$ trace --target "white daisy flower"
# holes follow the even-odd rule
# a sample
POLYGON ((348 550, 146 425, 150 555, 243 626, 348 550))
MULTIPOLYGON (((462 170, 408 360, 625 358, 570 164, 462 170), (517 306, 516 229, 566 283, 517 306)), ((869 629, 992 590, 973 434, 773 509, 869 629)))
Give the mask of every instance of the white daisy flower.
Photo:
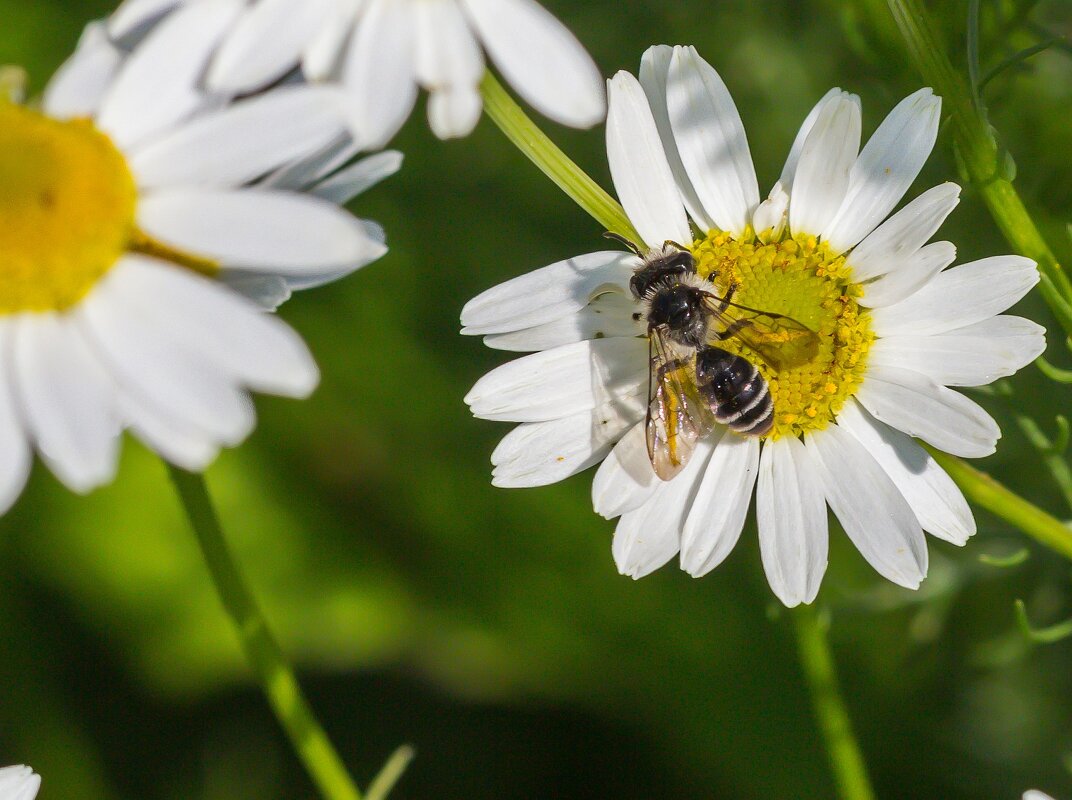
POLYGON ((593 483, 594 510, 608 518, 619 517, 612 551, 620 572, 639 579, 679 554, 682 568, 698 578, 719 565, 739 538, 754 490, 762 560, 772 590, 788 607, 815 599, 828 560, 827 504, 864 557, 887 579, 915 589, 927 573, 928 555, 923 531, 961 545, 976 531, 972 513, 957 487, 913 437, 960 457, 992 454, 1001 432, 983 408, 947 386, 978 386, 1011 374, 1044 351, 1044 329, 1024 318, 1001 315, 1039 280, 1033 261, 1015 256, 996 256, 949 269, 956 251, 948 241, 926 244, 958 202, 959 187, 946 183, 927 191, 890 216, 922 167, 935 142, 941 102, 926 88, 900 102, 860 151, 861 113, 858 98, 835 88, 815 106, 798 133, 780 179, 762 203, 741 119, 719 74, 690 47, 654 47, 643 56, 639 80, 624 71, 611 80, 607 140, 612 178, 626 212, 648 247, 682 242, 694 259, 697 281, 747 307, 789 316, 820 336, 817 356, 777 372, 732 336, 718 346, 750 360, 766 381, 773 404, 773 426, 763 437, 741 436, 720 425, 698 443, 685 468, 668 482, 656 478, 645 444, 645 412, 648 405, 648 343, 644 306, 632 299, 629 283, 642 261, 633 254, 605 250, 581 255, 500 284, 469 302, 462 313, 463 333, 483 335, 489 347, 532 352, 483 376, 465 399, 477 417, 520 423, 492 453, 495 485, 513 487, 551 484, 602 461, 593 483))
MULTIPOLYGON (((429 90, 428 119, 439 138, 463 137, 473 130, 483 108, 478 86, 485 69, 485 51, 506 79, 525 100, 547 117, 568 126, 588 128, 603 120, 606 109, 603 82, 597 66, 571 32, 534 0, 250 0, 230 0, 229 4, 240 9, 205 77, 210 90, 240 94, 266 86, 299 65, 308 81, 341 81, 352 130, 370 150, 382 147, 394 136, 413 110, 419 86, 429 90)), ((109 28, 114 37, 129 36, 176 6, 202 3, 227 4, 227 0, 126 0, 110 19, 109 28)))
POLYGON ((1038 790, 1028 790, 1022 795, 1022 800, 1055 800, 1052 797, 1038 790))
POLYGON ((387 154, 331 174, 352 147, 330 88, 288 86, 235 103, 223 103, 196 90, 196 82, 215 43, 241 9, 203 2, 173 14, 128 56, 113 48, 101 26, 89 26, 78 50, 47 87, 41 110, 0 101, 0 374, 0 510, 6 510, 22 490, 35 449, 61 482, 81 493, 113 479, 122 429, 128 428, 163 457, 189 470, 204 469, 221 447, 240 443, 254 427, 255 413, 247 389, 300 398, 310 394, 318 380, 317 368, 300 338, 281 321, 223 284, 230 284, 269 306, 279 302, 293 289, 329 280, 376 259, 386 251, 379 227, 348 215, 336 203, 397 167, 397 154, 387 154))
POLYGON ((29 767, 21 765, 0 768, 0 800, 32 800, 37 796, 41 783, 41 778, 29 767))

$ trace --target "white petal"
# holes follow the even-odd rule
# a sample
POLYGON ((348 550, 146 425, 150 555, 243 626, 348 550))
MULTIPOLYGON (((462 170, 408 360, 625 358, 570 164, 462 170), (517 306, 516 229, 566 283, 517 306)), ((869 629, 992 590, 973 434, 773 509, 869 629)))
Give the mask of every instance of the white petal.
POLYGON ((772 189, 767 199, 760 203, 753 215, 753 228, 759 240, 764 243, 768 243, 780 241, 788 221, 788 213, 790 198, 779 181, 772 189))
POLYGON ((634 338, 610 338, 576 343, 522 357, 496 368, 479 379, 464 399, 475 416, 485 419, 525 422, 534 422, 555 419, 602 406, 609 402, 633 404, 646 403, 646 397, 641 398, 647 379, 647 342, 634 338))
POLYGON ((953 481, 929 454, 911 438, 877 421, 854 401, 849 401, 838 414, 838 424, 841 429, 850 432, 876 460, 907 501, 923 529, 933 535, 957 545, 963 545, 976 531, 975 521, 967 502, 953 481))
POLYGON ((562 124, 587 129, 602 121, 607 111, 601 73, 581 44, 566 27, 534 0, 461 0, 490 57, 510 85, 531 105, 542 114, 562 124))
POLYGON ((1022 795, 1022 800, 1055 800, 1050 796, 1038 790, 1028 790, 1022 795))
POLYGON ((413 36, 409 5, 392 0, 370 0, 368 7, 359 21, 343 65, 343 83, 347 94, 351 128, 368 150, 383 148, 401 127, 410 114, 417 96, 417 86, 413 68, 413 36))
POLYGON ((808 435, 805 443, 828 503, 851 540, 867 561, 884 577, 905 588, 916 589, 927 573, 928 553, 921 527, 907 501, 875 459, 852 435, 835 425, 808 435))
POLYGON ((639 580, 665 564, 679 552, 681 531, 698 488, 699 480, 713 451, 709 441, 700 441, 697 446, 690 461, 672 481, 659 483, 652 495, 640 508, 623 514, 614 533, 612 552, 620 573, 639 580))
POLYGON ((386 247, 370 238, 360 222, 331 203, 302 195, 253 189, 231 191, 203 190, 180 190, 160 192, 141 199, 138 209, 138 224, 149 235, 178 249, 211 259, 234 269, 274 272, 297 277, 315 275, 327 271, 361 266, 386 253, 386 247))
POLYGON ((822 485, 809 452, 796 437, 784 437, 765 443, 759 467, 756 508, 760 547, 764 570, 772 590, 786 607, 813 602, 818 592, 827 566, 828 538, 826 502, 822 485))
POLYGON ((295 190, 303 190, 345 164, 349 163, 361 150, 360 144, 354 140, 348 131, 329 144, 275 170, 257 181, 256 185, 260 188, 295 190))
POLYGON ((311 187, 310 191, 313 195, 337 204, 343 205, 397 172, 402 167, 403 155, 400 151, 388 150, 369 156, 333 174, 311 187))
POLYGON ((840 211, 824 233, 824 238, 835 252, 840 253, 856 244, 876 228, 897 204, 915 179, 932 150, 937 134, 942 101, 927 87, 906 98, 894 108, 868 141, 852 169, 849 188, 840 211))
POLYGON ((631 296, 619 291, 610 291, 596 297, 589 305, 579 311, 547 323, 518 331, 485 336, 484 343, 490 347, 503 350, 529 352, 549 349, 581 340, 615 337, 645 336, 647 324, 642 320, 634 320, 632 314, 636 311, 637 303, 631 296))
POLYGON ((205 65, 218 42, 244 5, 243 0, 213 0, 189 4, 177 10, 152 31, 125 62, 102 103, 98 120, 99 127, 109 133, 121 148, 128 148, 151 135, 161 133, 205 104, 207 98, 198 87, 205 65))
POLYGON ((130 430, 146 447, 171 463, 191 472, 202 472, 215 460, 220 448, 217 438, 194 425, 154 406, 150 401, 142 399, 138 394, 123 390, 118 399, 118 404, 130 430))
POLYGON ((205 359, 245 385, 258 391, 298 398, 308 397, 318 383, 318 370, 302 339, 278 317, 265 313, 256 305, 201 276, 149 258, 128 257, 122 266, 124 271, 115 288, 117 296, 132 304, 141 304, 184 341, 186 347, 202 354, 205 359))
POLYGON ((6 512, 22 492, 30 471, 32 456, 23 423, 19 416, 13 383, 14 372, 11 362, 11 339, 12 323, 10 319, 0 322, 0 513, 6 512))
POLYGON ((12 362, 16 391, 23 418, 41 456, 57 477, 72 491, 84 493, 111 480, 116 471, 120 429, 115 410, 115 390, 109 377, 68 315, 46 314, 22 314, 13 323, 12 362))
POLYGON ((356 19, 366 4, 366 0, 334 0, 323 17, 319 33, 309 41, 302 55, 302 73, 308 81, 324 81, 336 76, 343 58, 344 49, 351 37, 356 19))
POLYGON ((49 116, 60 118, 81 117, 91 117, 96 114, 101 100, 122 60, 122 54, 108 39, 105 25, 101 23, 90 23, 85 29, 74 54, 58 69, 46 88, 42 103, 43 108, 49 116))
POLYGON ((823 233, 843 201, 849 185, 849 174, 859 152, 861 129, 861 114, 858 97, 842 92, 831 95, 820 110, 800 153, 790 194, 789 225, 794 235, 807 234, 818 236, 823 233))
POLYGON ((761 242, 767 243, 780 240, 788 223, 789 193, 792 187, 800 155, 806 140, 815 124, 821 110, 831 98, 842 95, 841 89, 835 87, 827 92, 811 110, 799 129, 784 166, 781 176, 772 188, 767 199, 760 203, 753 215, 753 228, 761 242))
POLYGON ((296 66, 301 54, 323 25, 323 19, 330 11, 334 0, 261 0, 245 9, 214 57, 206 79, 210 90, 231 93, 247 93, 274 81, 296 66))
POLYGON ((157 19, 171 9, 181 4, 185 0, 124 0, 110 16, 107 21, 108 34, 115 39, 119 39, 135 31, 145 25, 157 19))
POLYGON ((908 297, 933 280, 936 275, 955 261, 957 249, 951 242, 935 242, 922 247, 890 271, 865 284, 863 296, 859 298, 860 305, 873 308, 892 305, 908 297))
POLYGON ((606 130, 609 166, 617 194, 629 218, 644 241, 640 243, 655 247, 667 240, 691 242, 691 233, 679 193, 665 153, 645 94, 637 79, 627 72, 621 71, 608 82, 610 105, 606 130))
POLYGON ((34 800, 39 790, 41 783, 41 777, 33 772, 32 768, 22 765, 0 768, 0 796, 7 800, 34 800))
POLYGON ((457 88, 434 91, 428 98, 428 115, 430 127, 435 135, 441 139, 457 138, 467 136, 475 128, 483 108, 481 95, 476 88, 467 86, 457 88))
POLYGON ((195 429, 205 438, 222 444, 233 445, 243 440, 253 428, 256 416, 249 398, 235 387, 234 381, 201 353, 196 353, 166 321, 139 304, 132 305, 119 294, 116 285, 127 268, 137 268, 138 260, 124 258, 97 286, 80 307, 80 315, 106 367, 127 393, 155 409, 158 415, 177 429, 195 429))
POLYGON ((593 480, 592 491, 593 509, 602 516, 610 519, 636 509, 643 505, 662 483, 652 468, 646 446, 645 423, 641 421, 630 429, 604 459, 593 480))
POLYGON ((843 95, 853 98, 858 102, 857 96, 842 92, 841 88, 833 87, 812 108, 799 129, 789 153, 776 187, 780 186, 783 191, 788 193, 792 189, 799 159, 805 143, 813 128, 822 110, 831 99, 843 95))
POLYGON ((628 428, 635 424, 642 411, 638 402, 630 408, 626 404, 612 403, 599 408, 559 419, 521 425, 513 429, 500 443, 492 454, 493 472, 493 485, 501 487, 530 487, 551 484, 577 473, 600 461, 628 428))
POLYGON ((853 280, 860 282, 887 273, 897 268, 931 238, 959 202, 960 187, 952 183, 944 183, 925 192, 910 202, 871 233, 848 254, 846 261, 853 271, 853 280))
POLYGON ((905 433, 922 439, 936 448, 958 456, 973 458, 989 455, 995 451, 1000 429, 988 413, 970 399, 935 382, 922 374, 901 368, 876 365, 869 367, 864 383, 857 392, 857 398, 874 417, 905 433))
POLYGON ((413 23, 415 30, 415 60, 414 69, 417 80, 429 91, 453 88, 476 88, 484 72, 484 60, 478 43, 460 6, 452 0, 426 0, 412 4, 413 23))
POLYGON ((138 150, 131 159, 131 166, 142 189, 173 185, 226 187, 244 184, 280 166, 326 146, 343 133, 344 124, 337 91, 326 87, 294 86, 279 89, 201 116, 171 133, 138 150))
POLYGON ((518 331, 563 318, 582 309, 596 296, 608 290, 616 290, 627 293, 629 280, 639 262, 635 256, 615 251, 602 251, 582 255, 546 266, 495 286, 469 301, 462 310, 461 319, 464 334, 476 335, 518 331))
POLYGON ((415 72, 417 80, 431 92, 428 103, 429 126, 439 138, 447 139, 468 135, 476 125, 482 110, 482 100, 477 88, 484 72, 483 55, 460 6, 451 0, 435 0, 413 4, 415 32, 415 72))
POLYGON ((983 259, 943 271, 913 295, 893 306, 872 310, 872 326, 878 335, 943 333, 986 319, 1000 313, 1021 299, 1040 280, 1035 262, 1024 257, 1009 255, 983 259))
POLYGON ((1014 316, 1001 315, 944 334, 932 335, 897 335, 876 340, 868 353, 869 364, 900 367, 924 374, 936 383, 951 386, 980 386, 1013 374, 1043 353, 1045 349, 1045 329, 1029 320, 1014 316))
POLYGON ((687 515, 681 537, 681 568, 694 577, 702 577, 723 562, 737 543, 746 518, 759 465, 760 446, 757 438, 739 436, 727 432, 719 438, 714 434, 707 440, 714 449, 700 481, 695 499, 687 515))
POLYGON ((643 55, 639 75, 639 80, 644 90, 662 142, 663 149, 687 211, 701 231, 708 231, 716 227, 714 221, 706 214, 683 164, 672 130, 667 103, 667 83, 673 49, 665 44, 648 48, 643 55))
POLYGON ((232 272, 223 268, 217 275, 219 282, 255 303, 264 310, 274 311, 291 297, 292 292, 287 283, 286 279, 277 275, 253 275, 242 272, 232 272))
POLYGON ((668 112, 678 149, 693 186, 707 214, 719 228, 735 235, 741 234, 751 221, 751 214, 759 203, 758 185, 742 121, 730 94, 717 72, 691 47, 675 47, 668 76, 667 91, 668 112))

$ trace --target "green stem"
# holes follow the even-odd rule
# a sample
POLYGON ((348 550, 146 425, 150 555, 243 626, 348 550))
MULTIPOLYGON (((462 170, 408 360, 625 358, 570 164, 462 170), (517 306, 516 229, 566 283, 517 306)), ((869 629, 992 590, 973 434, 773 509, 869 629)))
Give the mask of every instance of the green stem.
POLYGON ((810 693, 814 709, 824 741, 841 800, 873 800, 874 796, 865 765, 844 701, 840 693, 833 657, 828 636, 829 625, 812 606, 801 605, 791 611, 800 660, 810 693))
POLYGON ((1005 520, 1036 540, 1067 558, 1072 559, 1072 528, 1009 490, 989 475, 969 465, 960 459, 927 446, 928 451, 964 492, 968 500, 1005 520))
POLYGON ((958 156, 971 182, 983 198, 997 224, 1015 251, 1036 261, 1043 277, 1039 291, 1068 332, 1072 334, 1072 316, 1068 313, 1072 298, 1072 283, 1035 225, 1011 180, 1005 165, 1006 153, 1000 150, 987 121, 973 101, 970 89, 962 75, 954 70, 932 19, 920 0, 886 0, 889 8, 907 46, 911 60, 924 79, 942 99, 958 156))
POLYGON ((270 631, 264 616, 254 600, 226 542, 202 476, 168 465, 168 469, 188 519, 195 533, 220 598, 233 623, 246 657, 254 670, 271 707, 324 800, 360 800, 360 793, 304 696, 293 671, 270 631))
POLYGON ((514 145, 570 197, 608 231, 616 233, 633 242, 643 242, 626 215, 620 204, 593 180, 546 136, 524 112, 489 71, 485 75, 480 87, 486 113, 514 145))

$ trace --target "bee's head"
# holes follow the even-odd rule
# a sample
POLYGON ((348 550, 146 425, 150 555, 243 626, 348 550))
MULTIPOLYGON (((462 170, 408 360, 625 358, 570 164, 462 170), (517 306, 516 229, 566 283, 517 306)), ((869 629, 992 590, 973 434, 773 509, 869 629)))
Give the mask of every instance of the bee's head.
POLYGON ((703 307, 705 292, 697 287, 684 283, 673 283, 666 285, 655 287, 648 298, 647 320, 649 332, 658 327, 664 327, 671 339, 685 345, 700 346, 706 338, 707 320, 703 307))
POLYGON ((670 280, 677 280, 696 273, 696 263, 692 253, 667 242, 661 248, 649 250, 647 254, 642 256, 643 262, 630 279, 630 288, 635 299, 643 299, 657 284, 670 280))

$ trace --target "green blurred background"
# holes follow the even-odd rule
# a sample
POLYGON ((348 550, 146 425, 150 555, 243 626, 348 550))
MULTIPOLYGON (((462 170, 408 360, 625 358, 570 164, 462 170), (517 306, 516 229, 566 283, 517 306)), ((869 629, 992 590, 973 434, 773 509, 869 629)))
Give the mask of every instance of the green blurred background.
MULTIPOLYGON (((466 141, 440 143, 429 134, 421 108, 395 143, 407 156, 402 173, 356 202, 354 210, 387 226, 389 256, 345 281, 294 298, 281 312, 306 338, 323 369, 322 386, 308 403, 260 399, 261 425, 244 447, 223 455, 207 474, 229 536, 329 732, 363 784, 400 742, 413 743, 419 753, 394 798, 828 798, 834 791, 794 656, 792 632, 764 582, 752 523, 727 563, 698 582, 671 566, 638 583, 617 575, 609 552, 613 525, 590 512, 590 472, 549 488, 509 491, 490 486, 488 456, 507 426, 471 419, 461 399, 476 378, 506 357, 456 333, 464 300, 517 273, 600 246, 600 228, 547 181, 485 120, 466 141)), ((116 484, 84 499, 70 495, 40 466, 17 507, 0 521, 0 763, 29 762, 46 778, 41 798, 222 799, 312 798, 314 793, 249 675, 159 460, 128 441, 116 484)), ((830 610, 843 687, 881 798, 1015 798, 1032 785, 1072 799, 1072 640, 1033 647, 1014 624, 1013 600, 1022 596, 1038 625, 1072 616, 1070 564, 980 512, 980 534, 963 550, 932 540, 932 573, 918 594, 882 582, 838 532, 819 602, 830 610), (1014 568, 996 568, 979 559, 1024 549, 1031 557, 1014 568)), ((720 70, 741 108, 763 188, 770 186, 806 110, 833 84, 862 95, 867 131, 903 96, 918 87, 881 0, 734 1, 550 0, 546 4, 580 35, 605 73, 637 68, 642 50, 652 43, 693 43, 720 70)), ((991 118, 1019 166, 1018 185, 1066 263, 1072 259, 1063 224, 1072 218, 1072 55, 1056 46, 989 85, 991 118)), ((83 23, 111 9, 105 0, 0 0, 0 63, 23 64, 37 91, 73 46, 83 23)), ((1012 401, 977 396, 1001 421, 1006 438, 983 466, 1027 497, 1067 519, 1068 510, 1018 428, 1011 411, 1029 412, 1049 430, 1071 396, 1030 367, 1017 377, 1012 401)), ((1072 2, 983 1, 984 67, 1052 32, 1072 33, 1072 2)), ((962 261, 1008 251, 983 207, 970 190, 941 235, 958 243, 962 261)), ((591 174, 608 184, 601 129, 578 133, 541 123, 591 174)), ((951 52, 962 68, 967 1, 931 3, 946 25, 951 52)), ((946 136, 912 192, 958 176, 946 136)), ((1044 306, 1030 297, 1019 310, 1050 327, 1044 306)), ((1058 342, 1048 355, 1066 367, 1070 359, 1058 342)))

